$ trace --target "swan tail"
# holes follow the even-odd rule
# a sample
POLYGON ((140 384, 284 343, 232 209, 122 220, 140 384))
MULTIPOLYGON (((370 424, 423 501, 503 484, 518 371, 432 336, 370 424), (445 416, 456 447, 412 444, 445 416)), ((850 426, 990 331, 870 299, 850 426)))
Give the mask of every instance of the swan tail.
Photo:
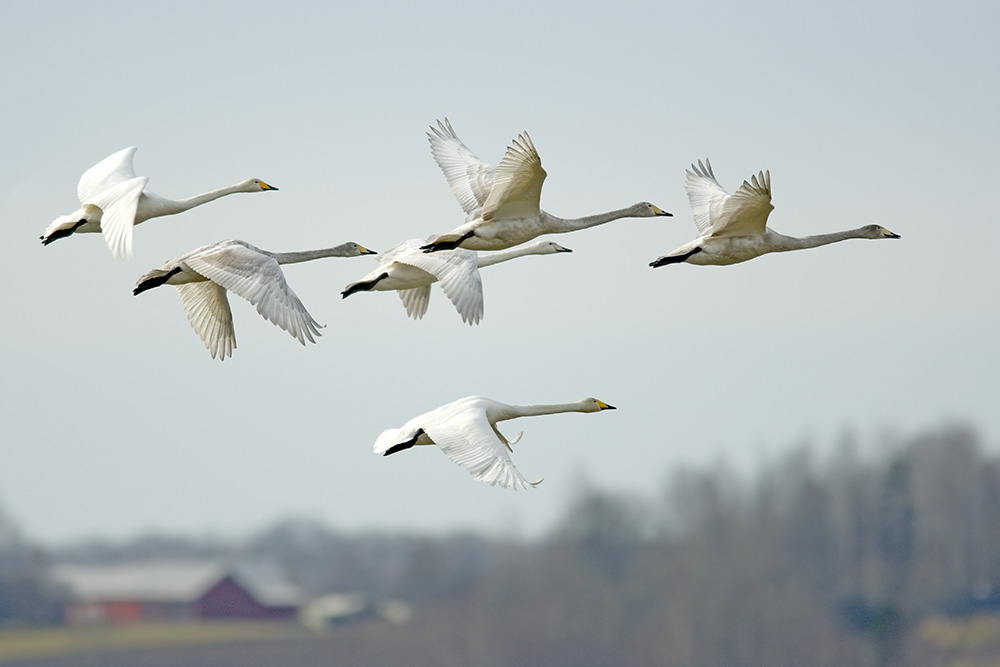
POLYGON ((469 231, 462 235, 448 234, 440 236, 434 241, 420 247, 425 253, 435 252, 445 250, 452 250, 460 247, 461 243, 474 236, 474 231, 469 231))
POLYGON ((361 291, 371 291, 376 286, 378 282, 388 277, 388 273, 384 272, 372 280, 355 282, 349 285, 341 292, 342 298, 346 298, 351 295, 361 291))
POLYGON ((55 241, 69 236, 78 231, 80 227, 90 221, 90 217, 86 209, 81 209, 71 214, 57 217, 44 231, 40 238, 43 245, 47 245, 55 241))
POLYGON ((403 434, 402 429, 388 429, 384 431, 378 436, 374 445, 374 453, 386 456, 411 448, 416 444, 417 440, 424 432, 422 428, 418 428, 407 440, 399 441, 403 434))
POLYGON ((651 267, 655 268, 669 264, 682 263, 702 250, 699 246, 687 253, 679 255, 671 255, 663 256, 650 263, 651 267))
POLYGON ((136 296, 147 290, 163 285, 173 276, 181 271, 180 267, 174 267, 168 270, 162 268, 153 270, 141 277, 137 282, 136 286, 133 291, 133 295, 136 296))

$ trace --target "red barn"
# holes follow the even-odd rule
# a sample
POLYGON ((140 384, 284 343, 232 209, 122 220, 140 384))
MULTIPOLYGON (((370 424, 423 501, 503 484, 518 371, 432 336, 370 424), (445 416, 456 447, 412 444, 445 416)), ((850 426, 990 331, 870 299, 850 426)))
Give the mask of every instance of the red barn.
POLYGON ((305 593, 276 566, 259 563, 228 564, 216 561, 151 561, 147 562, 92 565, 66 565, 55 568, 53 575, 56 582, 66 588, 69 598, 64 612, 68 624, 113 623, 193 619, 292 619, 306 599, 305 593))

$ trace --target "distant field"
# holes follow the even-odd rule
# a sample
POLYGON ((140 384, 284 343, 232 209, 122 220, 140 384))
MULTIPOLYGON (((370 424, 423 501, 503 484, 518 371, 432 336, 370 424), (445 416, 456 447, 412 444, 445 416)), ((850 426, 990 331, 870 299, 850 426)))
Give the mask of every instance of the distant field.
POLYGON ((160 624, 140 624, 110 628, 19 630, 0 631, 0 666, 9 667, 314 667, 321 664, 342 667, 380 665, 464 665, 449 649, 442 652, 442 642, 428 635, 428 628, 415 624, 397 628, 378 620, 369 619, 331 628, 325 634, 315 634, 293 623, 255 622, 227 622, 160 624))
MULTIPOLYGON (((505 662, 500 657, 512 638, 506 637, 487 647, 484 638, 454 622, 454 618, 420 619, 398 628, 373 619, 335 627, 323 634, 314 634, 292 624, 262 622, 144 625, 113 628, 0 631, 0 666, 5 667, 315 667, 319 665, 341 667, 437 667, 464 666, 486 661, 498 664, 528 664, 521 662, 505 662)), ((911 630, 910 656, 920 656, 916 663, 903 658, 898 664, 938 665, 942 667, 1000 667, 1000 616, 981 616, 961 619, 928 618, 911 630)))
POLYGON ((129 651, 157 647, 169 647, 229 643, 255 642, 279 639, 289 639, 307 636, 302 628, 294 624, 254 622, 213 622, 209 623, 178 623, 140 624, 112 627, 30 629, 0 630, 0 663, 49 657, 129 651))

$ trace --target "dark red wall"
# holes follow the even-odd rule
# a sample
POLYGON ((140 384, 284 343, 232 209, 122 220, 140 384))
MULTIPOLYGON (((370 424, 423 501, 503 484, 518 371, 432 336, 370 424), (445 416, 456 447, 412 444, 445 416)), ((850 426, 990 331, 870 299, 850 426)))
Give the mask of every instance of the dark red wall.
POLYGON ((254 619, 282 619, 294 617, 295 609, 290 607, 271 608, 262 606, 257 602, 237 583, 232 578, 227 576, 202 596, 196 603, 197 615, 202 618, 214 619, 225 618, 254 619))

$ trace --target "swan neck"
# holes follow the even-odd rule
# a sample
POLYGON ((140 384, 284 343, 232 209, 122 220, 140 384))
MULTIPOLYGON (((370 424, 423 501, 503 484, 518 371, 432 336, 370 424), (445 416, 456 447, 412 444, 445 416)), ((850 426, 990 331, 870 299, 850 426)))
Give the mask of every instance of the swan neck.
POLYGON ((572 412, 585 412, 584 406, 579 403, 569 403, 565 404, 534 405, 522 406, 509 406, 511 414, 509 417, 504 417, 504 419, 511 419, 519 417, 538 416, 563 413, 572 412))
POLYGON ((175 209, 171 213, 179 213, 215 200, 224 196, 242 191, 240 183, 211 191, 181 200, 165 200, 175 209))
POLYGON ((823 234, 796 238, 777 234, 779 251, 806 249, 813 248, 855 238, 865 238, 862 228, 823 234))
POLYGON ((631 209, 627 208, 586 216, 581 218, 565 219, 559 218, 555 216, 550 216, 555 232, 569 232, 588 228, 613 221, 619 219, 632 216, 631 209))
POLYGON ((322 258, 340 256, 345 256, 342 250, 336 247, 321 249, 278 253, 272 252, 271 255, 279 264, 288 264, 309 261, 322 258))

